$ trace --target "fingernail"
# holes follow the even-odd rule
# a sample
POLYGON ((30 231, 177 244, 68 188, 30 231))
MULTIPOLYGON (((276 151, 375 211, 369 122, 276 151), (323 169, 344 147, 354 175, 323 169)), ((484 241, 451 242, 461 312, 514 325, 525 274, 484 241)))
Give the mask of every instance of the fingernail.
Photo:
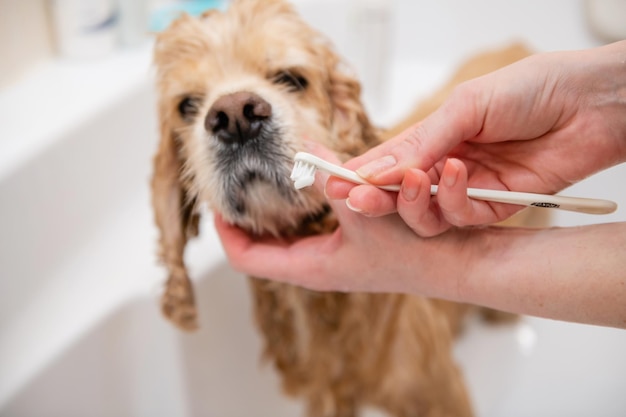
POLYGON ((364 211, 351 205, 349 198, 348 200, 347 198, 345 202, 346 206, 352 211, 360 214, 364 213, 362 212, 364 211))
POLYGON ((368 178, 378 174, 396 165, 398 160, 392 155, 388 155, 370 162, 357 169, 356 171, 358 175, 364 178, 368 178))
POLYGON ((444 183, 447 187, 453 187, 456 183, 458 179, 459 173, 459 168, 452 162, 449 159, 446 163, 445 174, 442 179, 444 183))
POLYGON ((419 184, 413 183, 406 181, 402 186, 402 195, 405 200, 409 202, 412 202, 416 200, 418 195, 419 188, 419 184))
POLYGON ((404 200, 408 202, 412 202, 417 200, 422 182, 420 175, 421 174, 414 169, 410 169, 406 171, 404 179, 401 186, 401 193, 404 200))

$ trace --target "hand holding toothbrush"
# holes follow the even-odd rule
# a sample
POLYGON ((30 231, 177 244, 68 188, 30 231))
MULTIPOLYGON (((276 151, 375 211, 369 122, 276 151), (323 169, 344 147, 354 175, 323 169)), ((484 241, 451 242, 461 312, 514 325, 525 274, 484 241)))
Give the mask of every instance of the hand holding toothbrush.
POLYGON ((439 109, 421 123, 365 154, 348 162, 345 166, 375 184, 403 184, 399 195, 384 192, 375 187, 353 184, 334 178, 329 181, 325 191, 330 198, 347 199, 348 206, 358 212, 371 216, 381 216, 396 211, 415 232, 423 236, 434 236, 453 226, 494 223, 506 218, 523 207, 469 199, 466 192, 469 187, 552 194, 598 171, 623 161, 626 157, 626 108, 624 101, 626 40, 604 47, 583 51, 551 53, 536 55, 492 73, 461 85, 439 109), (439 183, 439 190, 435 200, 430 197, 430 185, 439 183))

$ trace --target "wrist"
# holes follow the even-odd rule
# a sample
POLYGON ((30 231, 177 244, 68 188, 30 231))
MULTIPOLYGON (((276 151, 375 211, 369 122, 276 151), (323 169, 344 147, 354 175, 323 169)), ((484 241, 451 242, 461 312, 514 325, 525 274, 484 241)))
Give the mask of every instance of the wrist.
POLYGON ((477 278, 485 271, 486 263, 483 258, 490 245, 490 241, 488 228, 479 226, 475 227, 453 228, 442 234, 429 238, 416 237, 422 242, 416 250, 423 251, 420 265, 416 265, 418 270, 416 279, 412 280, 413 284, 411 292, 429 297, 464 303, 476 303, 480 296, 471 286, 478 285, 477 278))
POLYGON ((541 231, 533 229, 514 228, 491 226, 478 229, 473 229, 467 240, 470 258, 466 268, 459 279, 458 292, 459 301, 517 313, 523 313, 517 299, 524 296, 525 274, 532 274, 533 260, 524 258, 531 254, 526 248, 538 248, 545 242, 541 231))
POLYGON ((594 55, 588 58, 592 61, 597 63, 597 67, 589 72, 596 75, 595 81, 590 87, 596 90, 598 94, 591 104, 600 111, 604 121, 605 136, 612 141, 613 146, 608 149, 612 157, 608 164, 612 165, 626 161, 626 40, 591 50, 594 55))

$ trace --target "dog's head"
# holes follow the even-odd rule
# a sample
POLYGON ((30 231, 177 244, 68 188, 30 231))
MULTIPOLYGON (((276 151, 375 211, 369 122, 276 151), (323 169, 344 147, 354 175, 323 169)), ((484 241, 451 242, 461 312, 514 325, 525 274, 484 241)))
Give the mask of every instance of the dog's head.
MULTIPOLYGON (((226 12, 211 11, 198 18, 182 16, 159 36, 155 48, 161 137, 152 185, 156 221, 161 233, 162 257, 170 272, 169 286, 182 294, 188 292, 189 285, 182 257, 187 238, 197 232, 197 206, 205 202, 226 220, 257 234, 268 233, 279 235, 295 232, 300 224, 326 210, 323 197, 311 190, 296 191, 289 178, 295 153, 303 149, 304 138, 317 141, 336 151, 339 157, 358 154, 377 140, 359 100, 360 87, 327 40, 303 21, 284 0, 235 0, 226 12)), ((165 314, 171 317, 175 314, 164 300, 165 314)), ((185 317, 173 318, 184 327, 185 317)), ((185 303, 193 305, 190 297, 185 303)))

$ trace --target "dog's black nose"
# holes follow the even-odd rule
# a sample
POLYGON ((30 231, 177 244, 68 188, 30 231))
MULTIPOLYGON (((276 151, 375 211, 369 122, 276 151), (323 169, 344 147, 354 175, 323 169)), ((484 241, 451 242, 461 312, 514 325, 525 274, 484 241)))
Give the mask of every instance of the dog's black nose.
POLYGON ((248 92, 237 92, 220 97, 213 105, 209 111, 205 119, 205 127, 207 131, 213 133, 220 140, 227 143, 244 142, 257 137, 264 123, 272 114, 272 108, 269 103, 254 93, 248 92))

